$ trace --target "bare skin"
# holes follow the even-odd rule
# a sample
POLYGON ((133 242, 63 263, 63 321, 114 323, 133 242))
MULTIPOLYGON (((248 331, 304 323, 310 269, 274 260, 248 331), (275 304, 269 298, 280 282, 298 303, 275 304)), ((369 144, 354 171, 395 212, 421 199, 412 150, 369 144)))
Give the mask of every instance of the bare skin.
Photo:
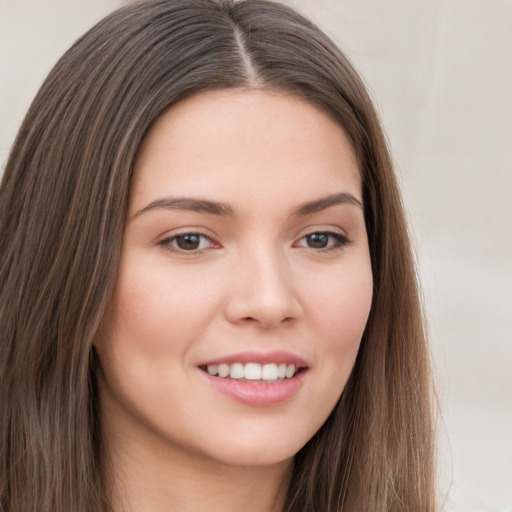
POLYGON ((342 129, 320 110, 298 98, 275 92, 238 90, 203 92, 170 108, 153 127, 138 154, 117 282, 112 302, 95 345, 104 372, 99 381, 103 432, 107 453, 104 476, 110 489, 115 512, 239 512, 282 512, 295 455, 326 420, 341 395, 354 364, 371 305, 373 282, 363 210, 360 177, 353 151, 342 129), (222 363, 231 372, 237 359, 262 371, 266 365, 274 372, 279 364, 294 368, 286 377, 223 376, 215 373, 222 363))
MULTIPOLYGON (((109 452, 117 454, 105 470, 107 481, 111 483, 111 499, 113 510, 121 512, 215 512, 238 512, 242 510, 249 512, 282 512, 292 466, 290 460, 267 466, 250 468, 227 465, 214 460, 205 461, 202 457, 167 449, 166 445, 154 438, 154 451, 148 452, 146 443, 142 446, 132 443, 137 433, 126 433, 129 437, 125 440, 120 436, 114 440, 110 437, 109 452)), ((119 431, 118 425, 108 426, 109 418, 105 418, 105 431, 119 431)))

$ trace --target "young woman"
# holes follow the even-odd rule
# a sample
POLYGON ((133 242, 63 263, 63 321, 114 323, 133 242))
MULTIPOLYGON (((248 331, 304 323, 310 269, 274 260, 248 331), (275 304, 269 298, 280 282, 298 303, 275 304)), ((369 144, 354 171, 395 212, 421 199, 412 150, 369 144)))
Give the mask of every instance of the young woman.
POLYGON ((268 1, 148 0, 120 9, 94 27, 66 53, 51 72, 29 110, 10 155, 1 186, 0 341, 0 508, 1 512, 136 511, 266 511, 435 511, 433 439, 428 361, 414 268, 400 198, 382 131, 363 84, 344 56, 318 28, 285 6, 268 1))

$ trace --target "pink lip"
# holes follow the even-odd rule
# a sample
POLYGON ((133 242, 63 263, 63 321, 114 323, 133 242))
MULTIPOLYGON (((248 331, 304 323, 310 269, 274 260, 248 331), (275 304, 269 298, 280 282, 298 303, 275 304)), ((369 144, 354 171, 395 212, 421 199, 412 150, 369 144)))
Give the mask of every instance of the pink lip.
MULTIPOLYGON (((246 405, 261 407, 276 405, 281 403, 293 397, 301 388, 307 371, 302 371, 290 379, 279 380, 274 382, 268 383, 261 381, 250 382, 213 376, 202 370, 201 373, 213 387, 236 401, 246 405)), ((249 362, 258 362, 253 359, 249 362)), ((235 360, 240 362, 240 359, 235 360)))
POLYGON ((303 359, 292 353, 284 351, 261 352, 253 351, 246 352, 231 354, 214 359, 199 363, 198 366, 205 366, 217 364, 229 364, 240 363, 244 364, 249 363, 270 364, 273 363, 280 364, 284 363, 289 364, 293 364, 299 368, 304 368, 308 366, 307 362, 303 359))

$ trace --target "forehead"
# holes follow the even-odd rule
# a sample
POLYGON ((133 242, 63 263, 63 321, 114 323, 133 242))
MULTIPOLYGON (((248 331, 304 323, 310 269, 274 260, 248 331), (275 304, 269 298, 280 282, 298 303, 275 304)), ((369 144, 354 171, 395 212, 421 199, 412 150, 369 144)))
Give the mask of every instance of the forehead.
POLYGON ((136 161, 132 197, 132 210, 143 207, 144 203, 164 194, 193 194, 231 202, 237 200, 243 203, 245 199, 259 197, 267 201, 272 198, 281 202, 292 194, 299 201, 340 191, 350 192, 361 200, 360 176, 353 149, 341 127, 321 110, 300 98, 282 93, 257 90, 236 90, 204 91, 169 108, 153 126, 143 143, 136 161))

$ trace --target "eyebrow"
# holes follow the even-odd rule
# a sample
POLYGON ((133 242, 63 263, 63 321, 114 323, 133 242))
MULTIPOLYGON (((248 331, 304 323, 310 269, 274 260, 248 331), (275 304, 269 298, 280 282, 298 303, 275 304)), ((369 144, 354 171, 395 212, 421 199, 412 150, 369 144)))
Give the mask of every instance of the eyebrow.
POLYGON ((345 204, 355 205, 362 209, 363 209, 363 204, 353 195, 349 193, 343 192, 334 194, 309 202, 304 203, 298 206, 293 212, 295 216, 306 216, 326 209, 336 205, 345 204))
POLYGON ((156 208, 161 208, 173 210, 183 210, 225 217, 236 217, 236 211, 231 205, 224 203, 214 201, 182 197, 184 198, 166 197, 154 201, 134 214, 133 218, 134 218, 156 208))
MULTIPOLYGON (((147 212, 156 208, 191 211, 224 217, 229 217, 233 218, 237 216, 237 211, 231 204, 201 199, 183 197, 179 198, 175 197, 165 197, 153 201, 143 208, 135 213, 132 218, 137 217, 147 212)), ((336 205, 345 204, 351 204, 363 208, 362 203, 354 195, 344 192, 334 194, 312 201, 300 204, 293 212, 293 216, 300 217, 316 213, 336 205)))

